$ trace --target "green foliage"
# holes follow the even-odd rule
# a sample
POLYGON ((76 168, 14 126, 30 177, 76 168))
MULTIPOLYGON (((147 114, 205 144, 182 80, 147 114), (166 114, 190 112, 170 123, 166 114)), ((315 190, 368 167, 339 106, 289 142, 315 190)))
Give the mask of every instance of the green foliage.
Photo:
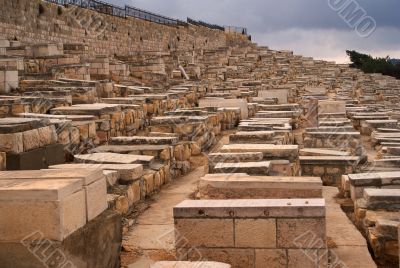
POLYGON ((374 58, 369 55, 363 54, 353 50, 354 51, 347 50, 346 52, 350 59, 352 63, 349 67, 360 69, 366 73, 379 73, 390 76, 400 79, 400 64, 395 65, 389 62, 388 62, 386 58, 374 58))

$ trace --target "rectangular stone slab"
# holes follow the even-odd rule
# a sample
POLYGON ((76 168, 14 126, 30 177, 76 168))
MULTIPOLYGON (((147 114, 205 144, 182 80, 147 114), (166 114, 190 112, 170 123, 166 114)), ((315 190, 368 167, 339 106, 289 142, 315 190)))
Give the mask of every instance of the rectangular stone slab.
POLYGON ((398 157, 394 158, 390 158, 384 159, 373 160, 373 163, 375 167, 396 167, 396 168, 400 166, 400 158, 398 157))
POLYGON ((163 145, 167 144, 170 145, 175 144, 179 142, 179 139, 176 137, 144 137, 137 136, 133 137, 115 137, 110 139, 109 142, 110 145, 159 145, 163 145))
POLYGON ((299 116, 301 114, 297 111, 261 111, 255 114, 256 119, 257 118, 295 118, 299 116))
POLYGON ((349 179, 351 185, 358 186, 375 186, 380 187, 386 185, 399 185, 400 187, 400 172, 398 171, 394 171, 392 172, 388 172, 368 173, 350 174, 348 175, 349 179))
POLYGON ((144 151, 162 151, 162 150, 170 148, 170 146, 168 145, 105 145, 103 146, 99 146, 90 151, 93 153, 104 153, 108 152, 112 153, 127 154, 131 152, 144 151))
POLYGON ((106 180, 101 169, 75 169, 73 170, 46 170, 24 171, 8 171, 0 172, 0 180, 16 180, 20 179, 33 180, 54 180, 58 179, 63 180, 81 180, 85 194, 87 222, 88 221, 92 220, 108 208, 107 199, 107 187, 106 180))
POLYGON ((361 134, 358 132, 349 132, 345 131, 341 132, 327 131, 316 131, 312 132, 307 132, 306 135, 311 137, 312 138, 336 137, 334 138, 338 137, 336 136, 343 137, 341 136, 346 137, 361 138, 361 134))
POLYGON ((101 169, 78 169, 56 170, 47 169, 45 170, 40 170, 18 171, 0 171, 0 180, 21 179, 73 179, 82 181, 82 185, 85 186, 103 178, 104 177, 103 173, 101 169))
POLYGON ((229 200, 186 200, 175 206, 173 211, 175 220, 177 218, 262 218, 304 218, 325 217, 325 199, 239 199, 231 199, 229 200))
POLYGON ((299 110, 300 108, 299 104, 286 104, 268 105, 262 105, 258 104, 258 105, 262 110, 267 111, 277 111, 288 110, 292 111, 299 110))
POLYGON ((400 147, 396 147, 386 146, 388 147, 384 147, 383 146, 382 151, 389 153, 388 154, 399 156, 400 156, 400 147))
POLYGON ((331 113, 346 113, 346 102, 344 101, 334 101, 326 100, 322 100, 318 102, 318 110, 320 114, 331 113))
POLYGON ((80 169, 85 168, 107 170, 118 171, 121 182, 127 183, 132 182, 142 177, 143 173, 143 165, 139 164, 80 164, 65 164, 50 166, 49 169, 80 169))
POLYGON ((275 134, 275 132, 271 131, 250 131, 248 132, 238 132, 229 136, 229 139, 230 143, 243 143, 247 142, 251 143, 251 142, 255 143, 259 143, 263 141, 269 141, 274 138, 275 134))
POLYGON ((107 153, 92 153, 94 154, 76 155, 74 157, 74 161, 77 163, 84 163, 107 164, 147 164, 147 165, 151 164, 154 160, 154 156, 136 155, 125 154, 107 153))
POLYGON ((332 150, 325 149, 311 148, 303 148, 305 149, 300 149, 300 156, 350 156, 350 153, 348 152, 332 150))
POLYGON ((117 104, 112 104, 97 103, 93 104, 83 104, 75 105, 68 107, 60 107, 51 109, 51 113, 53 114, 72 115, 93 115, 98 117, 102 115, 103 114, 107 114, 121 110, 121 106, 117 104))
POLYGON ((322 198, 322 180, 317 177, 294 177, 250 176, 232 176, 232 174, 226 174, 226 176, 214 176, 214 174, 210 174, 200 179, 197 197, 201 199, 262 199, 285 198, 322 198))
POLYGON ((400 208, 400 189, 364 189, 364 198, 367 202, 367 204, 369 203, 382 202, 389 204, 398 204, 400 208))
POLYGON ((61 241, 69 235, 86 224, 86 213, 85 194, 82 188, 82 184, 81 180, 23 180, 15 179, 13 180, 0 180, 0 221, 0 241, 5 242, 19 242, 36 232, 42 233, 45 238, 57 241, 61 241))
POLYGON ((359 157, 355 156, 300 156, 299 158, 301 164, 305 164, 309 165, 313 164, 316 165, 320 164, 329 165, 339 165, 337 164, 352 165, 357 164, 359 160, 359 157))
POLYGON ((270 166, 270 162, 268 161, 263 161, 259 162, 249 162, 227 163, 220 163, 216 164, 212 171, 215 173, 246 173, 250 175, 268 175, 269 170, 270 166))
POLYGON ((0 181, 0 200, 25 200, 27 199, 43 201, 48 201, 61 200, 66 197, 78 191, 82 190, 82 180, 48 180, 44 179, 40 180, 22 179, 13 179, 9 180, 5 179, 0 181))
POLYGON ((241 111, 241 119, 245 119, 248 118, 248 105, 246 100, 240 99, 232 99, 212 98, 203 98, 199 100, 199 107, 227 107, 227 108, 231 107, 235 108, 240 107, 241 111))
POLYGON ((348 177, 349 184, 351 197, 353 201, 363 197, 364 189, 369 188, 400 188, 400 172, 392 171, 394 172, 363 173, 357 174, 349 174, 348 177))
POLYGON ((263 157, 263 153, 261 152, 252 152, 248 153, 244 152, 246 153, 212 153, 208 155, 209 163, 214 165, 221 162, 228 162, 232 161, 241 162, 253 162, 262 161, 263 157))
POLYGON ((228 145, 224 145, 220 150, 220 152, 227 153, 255 152, 262 152, 265 159, 286 159, 292 161, 290 162, 297 160, 299 151, 298 145, 282 145, 260 144, 232 144, 228 145))

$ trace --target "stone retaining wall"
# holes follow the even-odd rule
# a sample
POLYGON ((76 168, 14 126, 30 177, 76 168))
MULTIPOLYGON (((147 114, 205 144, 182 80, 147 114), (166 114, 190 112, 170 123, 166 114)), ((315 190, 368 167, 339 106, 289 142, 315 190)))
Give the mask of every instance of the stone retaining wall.
POLYGON ((165 52, 173 50, 210 49, 226 46, 228 38, 230 43, 248 42, 246 36, 237 34, 229 34, 222 31, 195 26, 182 27, 171 27, 132 18, 126 19, 107 15, 73 6, 64 7, 38 0, 24 0, 18 1, 0 0, 0 38, 14 40, 15 37, 20 41, 32 44, 45 42, 64 43, 86 43, 89 47, 89 53, 111 55, 127 55, 138 52, 149 51, 160 51, 165 52))
POLYGON ((181 260, 208 260, 225 262, 230 264, 234 267, 243 268, 265 267, 266 263, 271 267, 324 267, 327 263, 325 215, 325 205, 323 199, 253 200, 186 200, 174 208, 176 243, 177 251, 183 255, 181 260))

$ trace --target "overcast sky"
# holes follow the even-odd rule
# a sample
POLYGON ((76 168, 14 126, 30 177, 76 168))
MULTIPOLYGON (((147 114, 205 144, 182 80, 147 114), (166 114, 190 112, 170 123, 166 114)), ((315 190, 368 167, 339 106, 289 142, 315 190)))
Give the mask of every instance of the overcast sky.
POLYGON ((400 58, 400 0, 351 0, 106 0, 110 2, 121 5, 127 4, 168 16, 184 20, 188 17, 221 25, 230 25, 247 27, 254 41, 261 45, 266 45, 273 49, 292 49, 295 53, 320 59, 334 60, 338 62, 344 62, 349 61, 344 50, 352 49, 373 55, 385 57, 389 55, 393 58, 400 58), (376 30, 367 38, 360 37, 329 5, 328 1, 333 2, 347 1, 357 3, 366 11, 367 15, 376 21, 376 30))

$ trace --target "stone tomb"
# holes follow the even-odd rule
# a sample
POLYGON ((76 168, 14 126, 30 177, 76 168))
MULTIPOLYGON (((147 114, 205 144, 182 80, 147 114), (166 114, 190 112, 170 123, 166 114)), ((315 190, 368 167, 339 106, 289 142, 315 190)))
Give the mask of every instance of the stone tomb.
POLYGON ((268 90, 264 90, 258 91, 258 97, 265 98, 277 98, 279 104, 287 104, 288 102, 289 93, 289 89, 270 89, 268 90))
POLYGON ((272 199, 276 198, 280 199, 293 198, 322 198, 322 182, 320 178, 316 177, 290 177, 258 176, 250 176, 243 174, 236 174, 209 174, 200 179, 198 189, 197 198, 202 199, 272 199))
POLYGON ((205 98, 199 100, 199 107, 209 107, 230 108, 235 108, 240 107, 241 111, 241 119, 247 119, 248 117, 248 105, 246 100, 242 99, 233 99, 213 98, 205 98))
POLYGON ((220 152, 225 153, 233 153, 256 152, 262 152, 265 160, 272 160, 281 159, 288 160, 292 162, 296 161, 298 157, 299 153, 299 149, 297 145, 283 145, 261 144, 228 144, 230 145, 225 145, 221 148, 220 152))
POLYGON ((325 100, 322 100, 318 101, 318 113, 321 114, 345 114, 346 112, 346 102, 344 101, 337 101, 325 100))
POLYGON ((364 189, 369 188, 385 189, 396 188, 400 189, 400 172, 393 171, 393 172, 368 173, 353 174, 349 174, 348 176, 350 195, 353 201, 363 197, 364 189))
POLYGON ((244 152, 246 153, 214 153, 208 154, 208 158, 209 172, 211 173, 215 173, 214 170, 215 166, 220 163, 227 163, 248 162, 258 162, 263 160, 263 153, 259 152, 252 152, 248 153, 244 152))
POLYGON ((76 169, 74 170, 48 170, 26 171, 6 171, 0 172, 0 180, 54 180, 58 179, 63 180, 81 180, 83 189, 85 194, 86 212, 86 218, 88 222, 98 216, 105 210, 107 209, 107 189, 106 180, 101 169, 76 169))
POLYGON ((264 141, 266 143, 274 143, 274 139, 276 134, 274 131, 252 131, 248 132, 238 132, 229 136, 229 140, 230 144, 245 144, 254 143, 256 144, 264 141))
POLYGON ((150 165, 154 160, 154 156, 136 155, 127 154, 109 153, 92 153, 94 154, 76 155, 74 157, 74 161, 77 163, 82 163, 103 164, 141 164, 150 165))
POLYGON ((331 186, 340 186, 341 184, 342 175, 345 175, 354 173, 355 169, 359 162, 359 157, 353 156, 300 156, 301 172, 302 176, 314 176, 321 177, 324 185, 331 186))
POLYGON ((259 162, 247 162, 221 163, 217 163, 213 169, 214 174, 215 173, 246 173, 250 175, 263 175, 265 176, 269 174, 270 166, 270 162, 268 161, 261 161, 259 162))
POLYGON ((376 262, 384 267, 396 267, 399 261, 398 254, 399 246, 397 238, 398 236, 397 232, 400 221, 400 189, 378 189, 368 188, 365 189, 362 197, 355 202, 355 221, 359 228, 363 232, 372 248, 376 262))
POLYGON ((243 199, 241 200, 186 200, 174 207, 174 216, 176 240, 175 244, 177 249, 182 255, 182 259, 197 260, 201 257, 206 260, 223 262, 231 264, 235 268, 296 267, 325 267, 327 263, 325 210, 325 203, 323 199, 243 199))
POLYGON ((86 211, 85 191, 82 187, 82 179, 75 179, 61 180, 43 179, 33 180, 31 179, 5 179, 0 181, 0 242, 19 242, 36 232, 41 232, 45 238, 57 241, 62 241, 69 235, 86 224, 87 220, 86 211))
POLYGON ((88 164, 90 163, 82 164, 77 163, 75 164, 64 164, 51 166, 48 168, 53 169, 61 170, 66 169, 70 170, 79 169, 99 169, 105 171, 118 171, 119 182, 125 184, 130 183, 139 179, 140 179, 143 174, 143 165, 139 164, 88 164))

